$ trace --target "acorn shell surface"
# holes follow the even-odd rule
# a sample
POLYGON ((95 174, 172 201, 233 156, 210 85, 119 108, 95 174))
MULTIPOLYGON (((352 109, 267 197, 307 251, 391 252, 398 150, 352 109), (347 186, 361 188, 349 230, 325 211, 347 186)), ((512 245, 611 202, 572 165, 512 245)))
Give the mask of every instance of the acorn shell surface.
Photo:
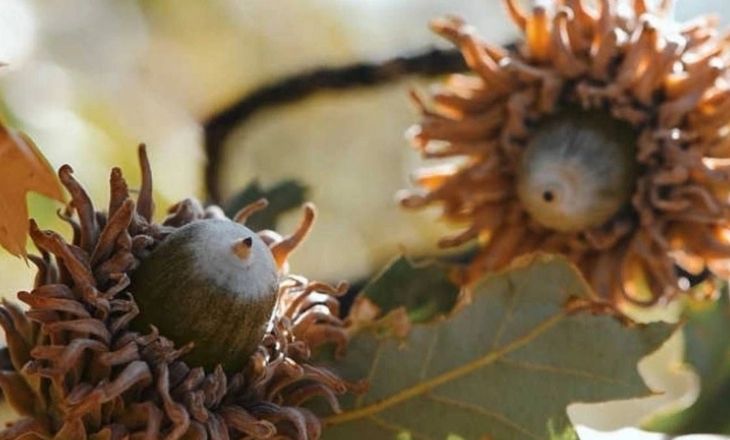
POLYGON ((523 154, 517 177, 517 190, 524 207, 535 220, 544 226, 562 232, 578 231, 603 224, 627 204, 635 185, 636 171, 635 150, 636 138, 633 130, 629 125, 601 112, 573 110, 563 112, 546 120, 539 125, 523 154))
POLYGON ((195 347, 183 359, 192 365, 212 368, 220 363, 226 371, 236 371, 243 368, 263 337, 277 300, 278 276, 276 265, 269 249, 256 233, 235 222, 219 219, 207 219, 193 222, 173 232, 146 258, 132 275, 131 291, 140 309, 140 314, 131 325, 141 331, 148 331, 151 324, 157 327, 162 335, 172 340, 179 346, 193 342, 195 347), (245 252, 240 252, 242 245, 245 252))

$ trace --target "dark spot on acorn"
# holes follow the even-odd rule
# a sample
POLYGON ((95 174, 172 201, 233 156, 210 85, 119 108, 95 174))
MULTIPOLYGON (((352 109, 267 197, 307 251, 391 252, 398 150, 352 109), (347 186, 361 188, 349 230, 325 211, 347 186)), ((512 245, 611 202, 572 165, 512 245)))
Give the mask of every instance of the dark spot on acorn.
POLYGON ((569 109, 547 118, 537 126, 523 154, 517 175, 517 190, 524 207, 537 222, 549 228, 564 232, 579 231, 604 224, 620 211, 628 202, 635 186, 636 172, 636 132, 628 123, 615 119, 607 113, 594 110, 588 111, 569 109))
POLYGON ((193 222, 172 232, 140 265, 132 275, 131 290, 140 309, 140 314, 132 323, 133 328, 146 333, 152 324, 165 336, 180 346, 193 342, 194 346, 184 359, 191 365, 211 369, 220 363, 227 372, 238 371, 246 365, 250 356, 260 344, 276 303, 278 288, 278 275, 273 256, 267 245, 251 230, 237 223, 222 219, 207 219, 193 222))

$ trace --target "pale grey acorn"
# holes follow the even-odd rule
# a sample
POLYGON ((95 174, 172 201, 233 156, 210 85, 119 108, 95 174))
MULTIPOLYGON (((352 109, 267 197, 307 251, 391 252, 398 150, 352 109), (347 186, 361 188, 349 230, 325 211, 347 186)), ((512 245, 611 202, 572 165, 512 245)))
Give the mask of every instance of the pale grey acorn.
POLYGON ((524 207, 537 222, 548 228, 563 232, 578 231, 601 225, 611 219, 629 200, 635 184, 636 170, 635 150, 636 138, 633 130, 628 124, 597 111, 566 110, 545 120, 536 130, 523 154, 517 173, 517 191, 524 207))

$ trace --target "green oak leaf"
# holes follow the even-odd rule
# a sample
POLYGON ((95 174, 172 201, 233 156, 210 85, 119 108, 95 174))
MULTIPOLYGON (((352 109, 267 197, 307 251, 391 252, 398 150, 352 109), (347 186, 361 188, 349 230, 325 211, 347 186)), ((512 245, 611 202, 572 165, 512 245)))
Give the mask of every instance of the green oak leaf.
POLYGON ((308 188, 297 180, 288 180, 282 181, 264 190, 256 179, 230 199, 225 205, 224 211, 231 219, 243 207, 265 197, 269 203, 267 208, 252 215, 246 222, 248 227, 254 230, 270 229, 275 230, 279 216, 302 205, 306 201, 308 188))
POLYGON ((456 303, 461 289, 449 277, 449 266, 433 261, 426 263, 415 263, 403 256, 394 260, 380 273, 373 278, 361 291, 360 296, 367 298, 380 308, 380 312, 384 314, 401 307, 405 307, 410 321, 415 323, 428 321, 438 316, 446 314, 452 310, 456 303))
POLYGON ((474 288, 472 302, 447 319, 414 326, 404 340, 382 336, 382 329, 362 330, 354 335, 345 357, 330 364, 332 368, 349 379, 367 378, 371 386, 366 394, 343 401, 343 412, 325 418, 324 438, 359 440, 412 438, 417 439, 512 440, 558 438, 571 432, 565 406, 573 402, 596 402, 646 396, 652 394, 637 372, 637 361, 660 347, 676 328, 670 324, 628 325, 616 317, 566 309, 566 302, 590 298, 593 293, 575 268, 562 257, 540 255, 522 259, 509 270, 487 277, 474 288))
POLYGON ((725 285, 719 300, 715 302, 705 302, 689 303, 685 313, 686 324, 683 329, 685 339, 686 361, 693 367, 700 377, 701 385, 699 397, 693 405, 679 412, 657 416, 646 425, 646 429, 677 435, 702 433, 730 435, 730 299, 725 285))

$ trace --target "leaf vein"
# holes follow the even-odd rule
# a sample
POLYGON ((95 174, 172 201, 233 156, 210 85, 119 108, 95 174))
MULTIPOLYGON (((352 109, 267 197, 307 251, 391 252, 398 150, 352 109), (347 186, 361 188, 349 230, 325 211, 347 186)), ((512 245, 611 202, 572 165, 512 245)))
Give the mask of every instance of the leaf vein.
POLYGON ((597 381, 610 383, 624 386, 631 387, 631 384, 614 378, 597 374, 587 371, 576 369, 565 368, 557 366, 518 361, 512 359, 506 358, 499 359, 497 362, 528 370, 537 371, 581 377, 597 381))
POLYGON ((517 300, 521 293, 515 289, 514 283, 511 277, 507 277, 508 289, 509 292, 514 293, 510 296, 511 300, 506 311, 501 319, 494 336, 493 340, 491 344, 492 349, 496 348, 498 345, 505 328, 512 319, 513 314, 515 309, 518 302, 517 300))
MULTIPOLYGON (((377 341, 377 347, 373 356, 367 375, 367 382, 372 384, 372 379, 374 375, 381 356, 382 350, 385 342, 384 338, 377 341)), ((365 396, 365 394, 360 394, 362 395, 358 396, 355 402, 355 408, 360 407, 365 396)))
POLYGON ((433 336, 429 345, 428 350, 423 363, 421 371, 419 374, 419 379, 425 379, 427 374, 428 369, 431 363, 440 334, 439 330, 435 330, 433 336))
POLYGON ((521 426, 516 422, 504 415, 473 404, 450 398, 438 395, 431 394, 426 397, 435 402, 445 405, 451 406, 481 415, 489 417, 512 429, 537 440, 541 440, 542 438, 521 426))

